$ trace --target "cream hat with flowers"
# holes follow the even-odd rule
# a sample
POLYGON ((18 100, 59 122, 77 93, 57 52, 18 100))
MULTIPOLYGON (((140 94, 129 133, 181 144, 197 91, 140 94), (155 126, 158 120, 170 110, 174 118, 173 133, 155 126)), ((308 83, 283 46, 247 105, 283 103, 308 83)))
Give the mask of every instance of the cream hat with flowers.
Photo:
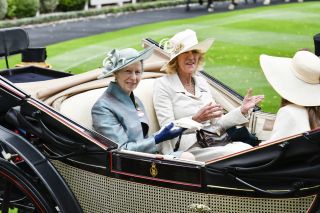
POLYGON ((214 39, 213 38, 209 38, 203 41, 199 42, 198 41, 195 31, 188 29, 185 30, 180 32, 179 32, 169 39, 164 39, 159 42, 159 45, 162 46, 165 52, 169 53, 170 57, 170 59, 161 69, 161 70, 165 70, 168 63, 176 57, 182 53, 187 52, 193 50, 198 50, 202 53, 204 53, 210 48, 213 43, 214 39))
POLYGON ((295 104, 303 106, 320 106, 320 59, 314 54, 308 51, 297 51, 293 58, 277 57, 265 55, 260 55, 260 64, 263 71, 268 81, 280 96, 289 101, 295 104))

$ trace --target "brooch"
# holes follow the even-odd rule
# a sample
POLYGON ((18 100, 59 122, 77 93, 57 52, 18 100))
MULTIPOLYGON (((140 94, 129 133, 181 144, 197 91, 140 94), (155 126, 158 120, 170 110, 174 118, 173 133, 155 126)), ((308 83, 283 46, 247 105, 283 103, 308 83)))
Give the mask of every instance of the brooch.
POLYGON ((137 113, 138 117, 143 117, 144 116, 144 112, 139 108, 135 109, 137 110, 137 113))

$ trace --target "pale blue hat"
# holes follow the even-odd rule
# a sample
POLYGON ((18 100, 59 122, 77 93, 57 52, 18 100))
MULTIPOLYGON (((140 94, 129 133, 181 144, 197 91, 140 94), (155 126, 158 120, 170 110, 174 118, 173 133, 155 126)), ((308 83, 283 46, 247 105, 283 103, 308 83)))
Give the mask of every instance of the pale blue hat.
POLYGON ((121 50, 114 49, 108 53, 106 58, 103 60, 103 64, 104 68, 103 73, 97 78, 100 79, 106 77, 115 72, 138 61, 144 60, 151 56, 153 52, 154 46, 151 46, 139 52, 136 49, 130 48, 121 49, 121 50))

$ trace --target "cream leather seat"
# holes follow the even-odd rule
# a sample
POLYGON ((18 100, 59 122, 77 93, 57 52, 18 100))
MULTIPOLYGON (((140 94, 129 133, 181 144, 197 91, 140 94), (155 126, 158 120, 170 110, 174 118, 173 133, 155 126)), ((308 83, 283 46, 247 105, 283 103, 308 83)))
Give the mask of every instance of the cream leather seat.
MULTIPOLYGON (((60 112, 73 120, 90 129, 92 129, 91 109, 94 104, 98 98, 102 95, 106 88, 99 88, 101 89, 96 89, 84 92, 73 96, 63 101, 60 107, 60 112)), ((144 105, 149 119, 149 123, 150 127, 149 131, 149 135, 160 129, 154 110, 152 97, 153 93, 153 84, 155 79, 143 79, 133 93, 140 98, 144 105)))

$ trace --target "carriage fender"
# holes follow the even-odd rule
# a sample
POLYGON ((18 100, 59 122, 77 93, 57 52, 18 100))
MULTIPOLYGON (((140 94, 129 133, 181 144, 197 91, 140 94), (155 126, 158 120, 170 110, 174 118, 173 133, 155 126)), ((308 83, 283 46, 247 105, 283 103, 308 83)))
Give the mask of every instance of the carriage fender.
POLYGON ((38 176, 45 186, 50 194, 57 204, 61 212, 74 212, 78 213, 83 212, 79 204, 74 195, 68 186, 65 181, 52 164, 39 150, 24 138, 11 131, 0 125, 0 143, 3 143, 20 156, 30 167, 37 176, 38 176))

